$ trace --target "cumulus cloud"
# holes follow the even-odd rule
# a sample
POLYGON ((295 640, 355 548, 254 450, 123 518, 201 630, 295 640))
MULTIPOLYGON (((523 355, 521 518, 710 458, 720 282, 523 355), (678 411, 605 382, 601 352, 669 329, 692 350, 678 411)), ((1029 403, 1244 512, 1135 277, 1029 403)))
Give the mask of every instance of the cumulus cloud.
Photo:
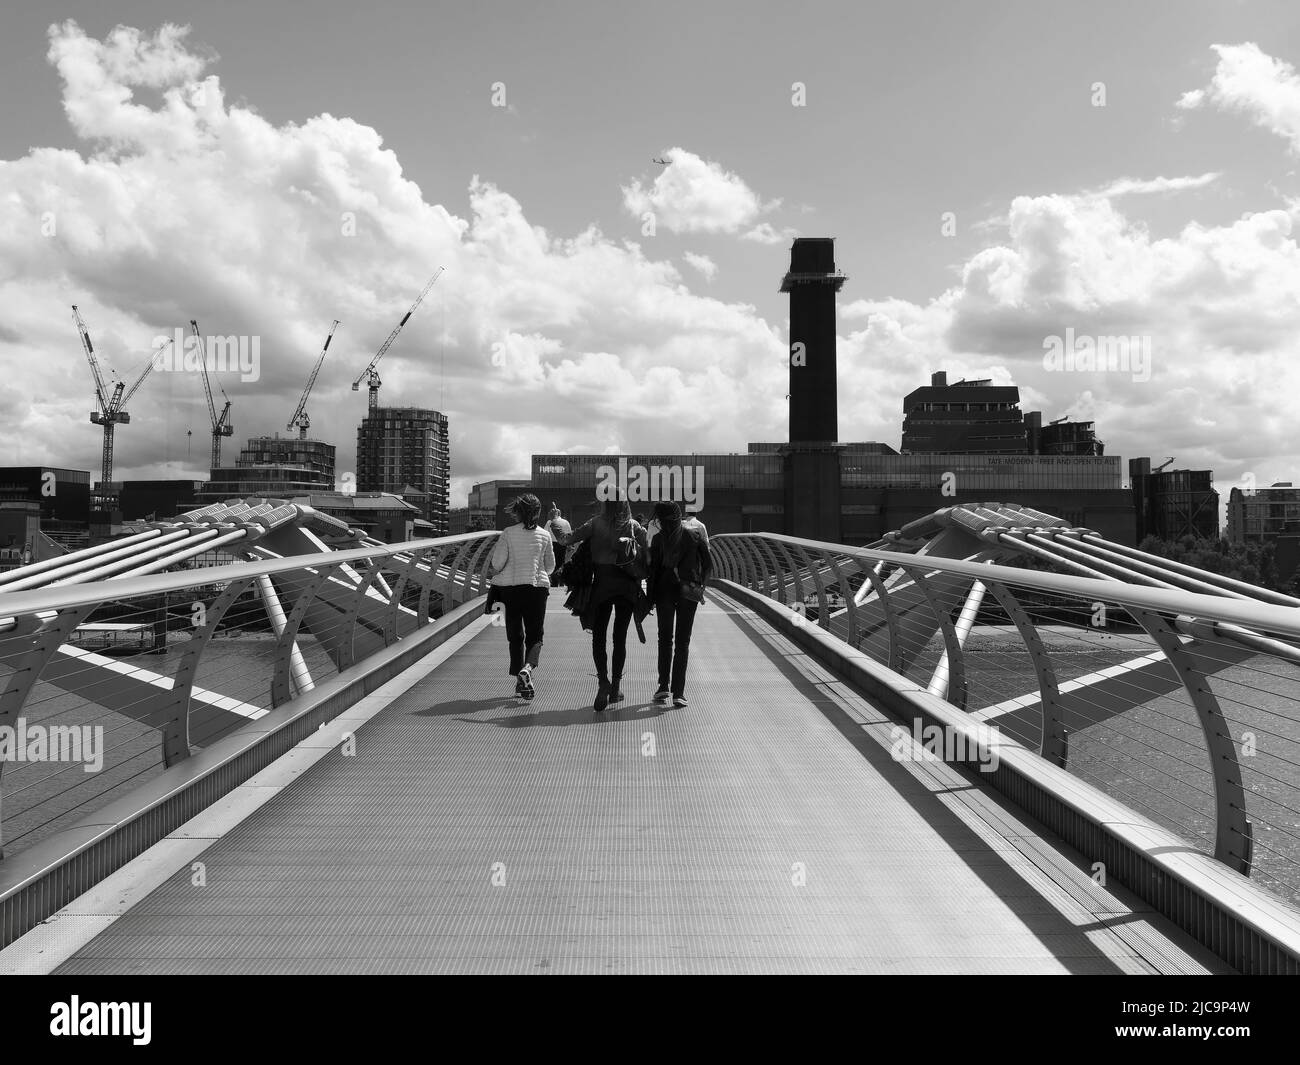
POLYGON ((778 244, 788 242, 798 235, 798 231, 792 227, 788 227, 778 230, 769 223, 763 222, 740 234, 742 239, 764 244, 778 244))
POLYGON ((748 236, 759 231, 758 219, 780 206, 781 200, 763 201, 739 175, 680 147, 674 147, 664 154, 670 161, 650 184, 644 186, 639 178, 622 187, 624 207, 632 215, 639 218, 649 212, 654 214, 656 223, 675 233, 741 234, 748 236))
MULTIPOLYGON (((451 420, 454 502, 474 479, 527 474, 531 452, 631 448, 672 450, 686 433, 700 449, 736 450, 738 424, 777 434, 784 421, 783 340, 749 306, 694 295, 675 266, 590 228, 571 236, 532 225, 517 199, 488 179, 469 180, 469 213, 458 218, 436 200, 459 189, 424 191, 410 180, 375 128, 327 113, 277 126, 244 105, 228 103, 210 55, 193 48, 183 27, 167 26, 151 34, 121 27, 99 42, 69 22, 50 27, 49 59, 62 79, 64 109, 80 143, 77 150, 38 148, 0 167, 0 300, 10 310, 0 338, 0 371, 33 387, 0 391, 0 451, 11 461, 98 469, 100 432, 86 420, 92 389, 68 305, 79 304, 105 363, 125 376, 146 364, 151 340, 196 318, 205 334, 259 336, 263 363, 256 384, 217 375, 233 402, 234 438, 224 444, 228 462, 246 437, 285 429, 333 317, 342 321, 308 405, 314 433, 339 445, 339 474, 355 468, 355 431, 367 401, 348 387, 439 264, 447 270, 384 359, 381 403, 444 408, 451 420)), ((137 394, 117 442, 118 477, 204 477, 209 439, 201 382, 187 374, 156 371, 137 394)), ((727 216, 742 225, 759 206, 727 216)))
MULTIPOLYGON (((852 301, 841 310, 849 334, 840 342, 850 364, 872 368, 873 378, 851 372, 841 385, 867 435, 890 432, 900 417, 895 401, 941 367, 958 376, 984 376, 1019 385, 1026 410, 1039 405, 1049 417, 1095 418, 1109 453, 1128 457, 1155 452, 1178 456, 1178 465, 1212 469, 1224 485, 1250 470, 1261 479, 1293 474, 1300 460, 1291 425, 1293 397, 1300 393, 1300 367, 1291 356, 1300 338, 1300 252, 1295 235, 1297 214, 1284 210, 1257 210, 1221 227, 1190 223, 1174 236, 1158 240, 1103 194, 1016 197, 1009 208, 1007 242, 979 250, 964 265, 959 283, 925 304, 891 299, 852 301), (1077 336, 1149 338, 1154 366, 1147 382, 1122 372, 1050 371, 1044 364, 1045 342, 1070 330, 1077 336), (892 408, 880 413, 882 392, 892 408)), ((1122 196, 1132 182, 1120 181, 1114 186, 1122 196)), ((897 429, 879 438, 896 444, 897 429)))
POLYGON ((1208 87, 1184 93, 1176 103, 1183 110, 1195 110, 1210 106, 1226 111, 1244 114, 1257 125, 1286 140, 1292 153, 1300 155, 1300 77, 1292 64, 1267 55, 1255 43, 1248 42, 1238 45, 1213 45, 1219 59, 1208 87))
POLYGON ((712 282, 718 273, 718 266, 709 256, 688 251, 683 254, 684 260, 704 277, 706 281, 712 282))
MULTIPOLYGON (((63 103, 78 149, 39 148, 0 165, 0 373, 28 387, 0 389, 0 453, 18 464, 54 463, 98 471, 100 432, 86 420, 92 389, 68 306, 80 305, 106 363, 128 379, 144 365, 152 338, 196 318, 205 333, 261 337, 261 380, 251 385, 219 376, 234 404, 235 439, 284 429, 333 317, 342 320, 309 406, 316 433, 339 444, 339 473, 354 469, 355 430, 367 401, 348 387, 436 267, 448 268, 383 363, 383 403, 441 407, 451 416, 455 501, 473 480, 526 474, 531 452, 635 450, 738 450, 749 439, 781 439, 787 423, 784 325, 768 325, 751 306, 694 294, 677 266, 591 226, 576 233, 548 233, 498 182, 468 175, 469 209, 462 218, 438 203, 461 189, 420 189, 374 128, 326 113, 278 125, 227 99, 212 62, 177 26, 146 33, 120 28, 99 42, 66 22, 51 28, 49 57, 63 81, 63 103)), ((1300 463, 1291 408, 1300 388, 1300 255, 1295 230, 1300 208, 1253 211, 1223 226, 1192 223, 1159 240, 1122 209, 1132 195, 1212 188, 1218 175, 1118 179, 1093 192, 1013 198, 1000 236, 968 258, 953 286, 925 301, 865 292, 840 304, 841 437, 898 443, 902 397, 936 370, 1020 385, 1026 403, 1050 415, 1094 416, 1111 453, 1177 455, 1179 465, 1214 468, 1222 482, 1253 471, 1261 481, 1291 478, 1300 463), (1053 373, 1043 367, 1044 339, 1069 329, 1080 335, 1150 336, 1156 360, 1150 382, 1119 374, 1053 373)), ((629 211, 646 205, 669 230, 785 240, 766 214, 774 209, 735 175, 676 148, 672 163, 652 184, 623 188, 629 211)), ((199 381, 185 374, 155 372, 132 402, 132 423, 118 434, 118 476, 202 477, 207 455, 207 415, 199 381)), ((1252 94, 1219 73, 1199 101, 1272 100, 1270 122, 1285 131, 1291 70, 1271 60, 1273 96, 1257 76, 1252 94)), ((681 262, 708 279, 713 260, 690 251, 681 262)))

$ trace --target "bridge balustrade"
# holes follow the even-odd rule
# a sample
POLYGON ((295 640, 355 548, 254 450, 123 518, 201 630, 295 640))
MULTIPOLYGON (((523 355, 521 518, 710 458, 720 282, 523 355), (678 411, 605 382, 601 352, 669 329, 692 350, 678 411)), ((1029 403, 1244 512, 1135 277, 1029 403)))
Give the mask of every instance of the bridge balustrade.
MULTIPOLYGON (((1300 902, 1300 608, 1244 597, 1231 580, 1205 585, 1220 595, 1063 574, 967 558, 821 543, 774 534, 744 534, 713 536, 716 582, 735 584, 788 607, 793 624, 817 627, 905 679, 916 682, 989 729, 1105 792, 1292 903, 1300 902)), ((1192 585, 1200 586, 1214 575, 1198 574, 1192 585)))
POLYGON ((428 540, 267 558, 172 572, 95 578, 105 559, 121 554, 124 566, 137 565, 150 544, 85 552, 86 559, 62 558, 54 586, 0 592, 0 863, 21 852, 289 702, 353 672, 458 606, 486 593, 486 565, 499 533, 490 531, 428 540), (118 625, 144 637, 121 645, 128 654, 77 637, 118 625), (78 570, 91 580, 76 583, 78 570))

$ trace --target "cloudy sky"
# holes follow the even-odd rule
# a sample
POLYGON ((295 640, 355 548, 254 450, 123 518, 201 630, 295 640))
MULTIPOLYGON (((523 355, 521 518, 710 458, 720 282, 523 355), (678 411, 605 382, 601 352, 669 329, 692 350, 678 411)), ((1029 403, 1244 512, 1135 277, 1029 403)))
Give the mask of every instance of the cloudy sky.
MULTIPOLYGON (((309 406, 315 434, 338 443, 340 475, 355 468, 355 433, 367 399, 348 387, 438 265, 447 270, 383 362, 383 403, 441 407, 451 418, 455 506, 474 480, 526 475, 533 451, 744 451, 747 441, 786 437, 786 299, 777 292, 792 236, 832 236, 847 282, 840 297, 840 439, 899 443, 902 397, 938 369, 1020 385, 1024 409, 1095 419, 1110 453, 1215 470, 1217 485, 1299 479, 1300 221, 1300 11, 1291 0, 1260 3, 817 3, 261 3, 115 2, 6 6, 0 24, 0 463, 99 468, 100 431, 87 421, 93 392, 68 305, 79 304, 105 363, 130 380, 147 364, 151 340, 196 317, 204 333, 260 337, 260 380, 220 379, 234 404, 235 439, 284 429, 333 318, 342 320, 309 406), (1151 373, 1048 370, 1044 338, 1066 335, 1150 337, 1151 373)), ((190 374, 154 373, 137 394, 117 445, 117 477, 204 477, 209 441, 201 384, 190 374)))

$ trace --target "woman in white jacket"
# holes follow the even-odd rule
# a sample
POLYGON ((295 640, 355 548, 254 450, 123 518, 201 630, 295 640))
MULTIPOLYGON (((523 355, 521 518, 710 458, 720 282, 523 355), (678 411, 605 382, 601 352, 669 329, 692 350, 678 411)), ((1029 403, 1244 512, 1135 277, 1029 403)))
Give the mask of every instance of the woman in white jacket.
POLYGON ((505 623, 510 659, 509 674, 517 677, 515 693, 530 701, 535 695, 532 674, 539 661, 550 582, 549 575, 556 568, 552 534, 538 523, 541 506, 536 495, 524 494, 514 500, 507 509, 519 522, 504 530, 493 551, 490 562, 491 582, 496 590, 495 597, 505 606, 505 623))

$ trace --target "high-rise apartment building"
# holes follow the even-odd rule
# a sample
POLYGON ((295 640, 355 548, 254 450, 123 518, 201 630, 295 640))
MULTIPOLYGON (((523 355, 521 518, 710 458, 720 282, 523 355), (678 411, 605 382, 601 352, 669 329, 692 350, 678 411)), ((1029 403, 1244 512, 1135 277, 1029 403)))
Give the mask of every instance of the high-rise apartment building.
POLYGON ((436 410, 408 407, 377 407, 366 415, 358 429, 357 458, 357 491, 362 492, 386 492, 399 495, 418 508, 421 517, 433 527, 435 536, 448 535, 450 470, 448 419, 436 410))

